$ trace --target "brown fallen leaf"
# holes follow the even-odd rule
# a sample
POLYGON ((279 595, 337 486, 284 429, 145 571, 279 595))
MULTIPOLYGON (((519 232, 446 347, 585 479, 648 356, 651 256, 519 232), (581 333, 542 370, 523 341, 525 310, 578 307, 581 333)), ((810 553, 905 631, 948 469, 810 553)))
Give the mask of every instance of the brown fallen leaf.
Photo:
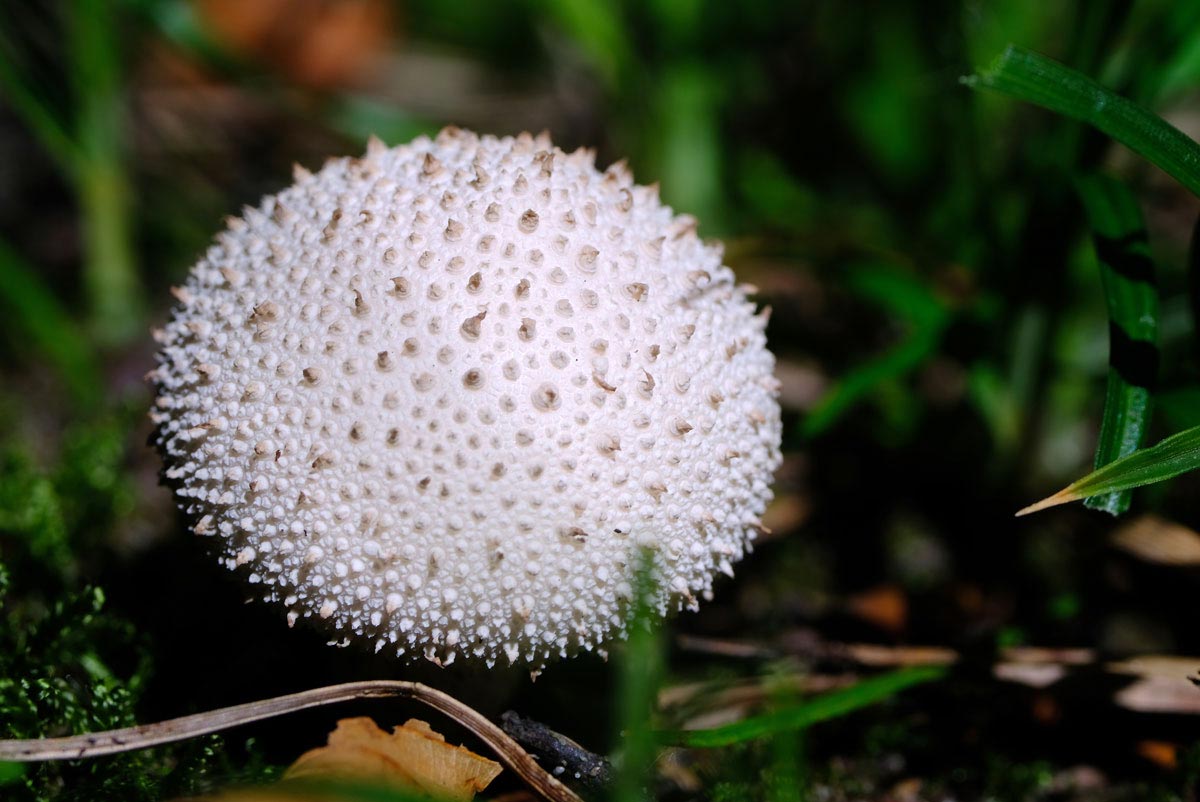
POLYGON ((412 718, 389 733, 378 727, 371 718, 360 717, 340 720, 335 730, 329 735, 327 745, 309 751, 300 756, 285 773, 281 782, 275 786, 226 792, 214 796, 175 802, 293 802, 301 798, 307 802, 325 802, 325 794, 297 796, 295 792, 305 784, 343 780, 357 785, 419 792, 447 802, 469 802, 502 771, 500 764, 480 756, 461 746, 450 745, 425 722, 412 718))
POLYGON ((1200 666, 1200 655, 1190 656, 1148 654, 1135 656, 1121 661, 1109 662, 1106 666, 1107 670, 1113 673, 1124 674, 1143 678, 1150 677, 1160 677, 1166 679, 1183 681, 1200 666))
POLYGON ((894 635, 899 634, 906 627, 908 619, 908 600, 902 588, 891 584, 883 584, 851 596, 846 601, 846 609, 852 615, 894 635))
POLYGON ((1115 699, 1117 705, 1140 712, 1200 715, 1200 692, 1188 678, 1200 663, 1200 656, 1190 657, 1167 655, 1143 655, 1119 662, 1109 663, 1106 667, 1109 672, 1138 677, 1135 682, 1117 692, 1115 699))
POLYGON ((1120 527, 1112 536, 1112 541, 1115 546, 1145 561, 1167 565, 1182 566, 1200 566, 1200 534, 1185 526, 1153 515, 1143 515, 1120 527))
POLYGON ((357 781, 376 781, 425 792, 440 799, 469 801, 501 772, 501 765, 475 754, 464 747, 447 744, 444 738, 423 721, 411 719, 387 734, 368 717, 341 719, 326 745, 303 754, 285 773, 283 781, 300 780, 350 779, 357 781))
POLYGON ((235 53, 270 66, 300 85, 318 89, 334 89, 361 84, 367 79, 395 36, 397 26, 392 5, 385 0, 256 0, 199 0, 197 7, 201 21, 210 36, 235 53))
POLYGON ((840 645, 838 655, 866 666, 881 667, 893 667, 951 665, 959 660, 959 654, 951 648, 931 646, 914 646, 892 647, 866 643, 840 645))
POLYGON ((1136 745, 1135 749, 1138 755, 1165 770, 1175 770, 1178 766, 1179 746, 1172 742, 1157 740, 1141 740, 1136 745))
POLYGON ((1031 663, 1003 662, 996 664, 993 668, 993 675, 1002 681, 1018 683, 1039 689, 1045 688, 1058 682, 1067 675, 1067 669, 1064 665, 1049 663, 1031 663))

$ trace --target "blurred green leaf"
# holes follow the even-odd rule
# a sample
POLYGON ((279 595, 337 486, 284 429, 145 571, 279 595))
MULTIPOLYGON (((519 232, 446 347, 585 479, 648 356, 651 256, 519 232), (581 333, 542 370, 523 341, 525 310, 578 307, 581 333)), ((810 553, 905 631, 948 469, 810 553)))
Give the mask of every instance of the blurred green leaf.
POLYGON ((864 143, 864 149, 888 176, 899 181, 912 181, 926 169, 934 143, 927 130, 931 119, 926 101, 931 95, 924 91, 922 82, 927 70, 927 48, 911 26, 918 24, 916 19, 899 11, 899 7, 892 7, 892 12, 872 28, 874 35, 868 57, 874 61, 874 67, 845 89, 842 99, 844 112, 848 118, 855 136, 864 143))
POLYGON ((36 137, 39 142, 63 173, 69 177, 74 175, 79 159, 78 148, 58 114, 44 101, 44 92, 33 84, 24 73, 20 64, 10 30, 11 19, 0 19, 0 95, 36 137))
POLYGON ((826 431, 860 400, 888 381, 904 376, 922 364, 937 348, 949 317, 948 311, 926 283, 895 268, 881 267, 866 267, 852 272, 845 281, 851 289, 886 309, 909 326, 910 331, 906 337, 880 355, 854 368, 838 379, 801 423, 801 434, 806 437, 814 437, 826 431))
POLYGON ((987 9, 987 13, 967 13, 963 15, 963 33, 969 57, 978 62, 991 58, 1011 41, 1039 42, 1058 38, 1057 34, 1063 25, 1075 22, 1071 8, 1068 4, 1048 3, 1043 0, 1007 0, 1007 2, 992 4, 987 9))
POLYGON ((700 64, 677 65, 661 75, 658 84, 655 156, 664 200, 680 211, 696 215, 706 235, 719 232, 721 218, 721 200, 724 194, 721 184, 721 145, 718 128, 719 90, 710 69, 700 64))
POLYGON ((73 0, 67 28, 71 73, 77 111, 74 134, 81 156, 75 177, 86 245, 84 275, 93 332, 106 344, 122 343, 141 333, 144 324, 141 281, 137 271, 132 239, 131 186, 125 167, 125 115, 120 56, 121 37, 117 23, 119 17, 116 0, 73 0))
POLYGON ((435 134, 440 126, 432 122, 413 116, 395 106, 367 96, 347 94, 334 98, 326 111, 326 117, 331 127, 352 139, 365 143, 373 134, 389 146, 407 142, 422 134, 429 135, 435 134))
POLYGON ((1170 428, 1180 430, 1200 426, 1200 387, 1181 387, 1168 391, 1161 391, 1156 394, 1155 403, 1157 409, 1163 418, 1170 424, 1170 428))
MULTIPOLYGON (((1095 459, 1095 467, 1099 468, 1138 449, 1143 441, 1151 410, 1151 392, 1157 376, 1158 296, 1146 230, 1136 199, 1122 183, 1106 176, 1092 175, 1079 179, 1077 186, 1091 229, 1105 293, 1110 326, 1109 369, 1103 419, 1095 459)), ((1086 499, 1087 506, 1117 515, 1127 511, 1132 493, 1127 490, 1086 499)))
POLYGON ((826 431, 840 419, 845 413, 873 390, 888 381, 905 375, 920 365, 936 348, 938 340, 936 333, 931 331, 920 331, 913 334, 881 355, 858 366, 844 374, 812 409, 801 425, 801 434, 806 437, 815 437, 826 431))
POLYGON ((697 38, 704 23, 707 10, 705 0, 649 0, 645 4, 645 8, 654 24, 656 34, 670 49, 696 47, 697 38))
POLYGON ((609 88, 613 89, 620 85, 623 77, 631 74, 635 64, 632 46, 627 37, 627 29, 620 12, 620 4, 599 0, 541 0, 541 4, 549 15, 569 37, 573 39, 593 64, 609 88))
POLYGON ((968 392, 972 401, 987 423, 993 440, 1000 451, 1007 452, 1016 447, 1019 439, 1022 411, 1002 373, 995 365, 980 361, 971 367, 968 378, 968 392))
POLYGON ((1131 3, 1116 49, 1107 53, 1106 78, 1110 73, 1128 87, 1126 95, 1147 103, 1158 99, 1169 100, 1193 89, 1200 74, 1200 5, 1192 3, 1162 2, 1131 3), (1154 58, 1147 58, 1145 42, 1155 42, 1154 58))
POLYGON ((1170 436, 1153 447, 1140 450, 1112 462, 1080 479, 1053 495, 1021 510, 1016 514, 1023 515, 1096 495, 1118 492, 1166 480, 1200 467, 1200 426, 1170 436))
POLYGON ((990 67, 962 80, 966 85, 976 89, 991 89, 1040 106, 1091 125, 1145 157, 1178 180, 1194 194, 1200 196, 1200 145, 1155 114, 1107 89, 1086 76, 1047 57, 1015 46, 1009 46, 990 67))
POLYGON ((741 194, 759 226, 767 223, 784 230, 802 231, 812 223, 821 207, 822 199, 819 194, 790 175, 786 166, 776 155, 764 150, 754 150, 742 154, 735 172, 738 179, 741 194))
POLYGON ((1167 97, 1194 89, 1200 81, 1200 29, 1194 29, 1191 37, 1183 44, 1170 63, 1165 66, 1157 88, 1160 95, 1167 97))
POLYGON ((849 687, 817 696, 767 713, 715 728, 664 733, 660 737, 669 743, 696 748, 728 746, 789 731, 803 730, 814 724, 841 717, 891 698, 908 688, 943 678, 947 669, 939 666, 920 666, 896 671, 870 678, 849 687))
POLYGON ((30 351, 44 356, 58 372, 74 398, 81 405, 91 404, 102 391, 99 369, 92 348, 71 317, 40 279, 34 269, 28 265, 4 242, 0 240, 0 309, 5 310, 4 324, 18 334, 19 341, 28 342, 30 351))
POLYGON ((847 277, 846 286, 858 296, 868 299, 897 317, 917 327, 928 327, 944 322, 946 315, 946 306, 936 295, 931 285, 920 277, 891 266, 866 266, 852 271, 847 277))
POLYGON ((136 270, 131 239, 130 190, 124 167, 124 109, 114 0, 72 0, 66 26, 69 75, 71 79, 75 112, 68 125, 45 104, 23 69, 8 31, 0 28, 0 89, 67 179, 73 183, 78 198, 86 246, 83 276, 95 335, 109 344, 126 340, 142 330, 141 282, 136 270))

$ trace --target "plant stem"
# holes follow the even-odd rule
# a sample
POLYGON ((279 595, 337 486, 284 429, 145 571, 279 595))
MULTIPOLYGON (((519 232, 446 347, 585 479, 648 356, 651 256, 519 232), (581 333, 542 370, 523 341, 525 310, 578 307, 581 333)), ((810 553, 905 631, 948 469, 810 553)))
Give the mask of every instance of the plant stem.
POLYGON ((76 135, 81 153, 76 182, 85 239, 84 281, 93 332, 103 344, 118 344, 137 334, 141 326, 141 292, 131 241, 130 195, 122 150, 124 127, 118 38, 113 0, 74 0, 70 26, 70 50, 78 115, 76 135))
POLYGON ((114 159, 86 160, 81 166, 77 188, 86 248, 83 270, 86 295, 89 301, 91 330, 103 344, 112 345, 127 341, 141 330, 142 318, 141 288, 137 274, 130 236, 131 227, 128 185, 121 165, 114 159))

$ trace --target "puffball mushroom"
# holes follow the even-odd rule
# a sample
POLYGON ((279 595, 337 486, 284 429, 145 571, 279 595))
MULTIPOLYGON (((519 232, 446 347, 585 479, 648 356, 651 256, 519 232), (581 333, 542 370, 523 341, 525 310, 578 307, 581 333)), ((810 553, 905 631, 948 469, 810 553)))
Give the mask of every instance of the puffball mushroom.
POLYGON ((362 158, 332 159, 315 175, 297 167, 294 184, 230 223, 191 272, 162 331, 153 418, 168 481, 198 534, 212 538, 225 563, 287 610, 287 619, 318 618, 341 638, 449 664, 456 656, 540 667, 551 659, 603 646, 624 633, 633 594, 633 571, 644 547, 653 554, 659 613, 695 607, 754 540, 780 458, 780 413, 765 323, 723 262, 721 247, 698 239, 694 220, 661 204, 654 188, 635 185, 623 163, 598 172, 591 151, 562 152, 544 135, 497 138, 451 129, 390 150, 374 139, 362 158))

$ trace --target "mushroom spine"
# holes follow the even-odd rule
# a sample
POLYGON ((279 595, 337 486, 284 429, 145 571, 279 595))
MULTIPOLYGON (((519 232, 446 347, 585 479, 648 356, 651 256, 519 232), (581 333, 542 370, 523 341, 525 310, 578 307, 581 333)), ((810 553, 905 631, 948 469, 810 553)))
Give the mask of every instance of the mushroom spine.
POLYGON ((169 322, 161 332, 154 420, 166 478, 200 534, 267 599, 286 607, 288 622, 313 617, 349 641, 449 664, 456 656, 540 667, 551 659, 603 646, 623 633, 633 590, 631 572, 642 546, 653 552, 660 613, 697 605, 754 541, 780 458, 780 413, 765 323, 714 245, 698 239, 693 218, 676 214, 618 164, 599 172, 589 151, 562 152, 544 136, 492 137, 450 129, 390 150, 374 139, 363 157, 333 159, 315 174, 297 168, 294 184, 231 221, 190 273, 169 322))

